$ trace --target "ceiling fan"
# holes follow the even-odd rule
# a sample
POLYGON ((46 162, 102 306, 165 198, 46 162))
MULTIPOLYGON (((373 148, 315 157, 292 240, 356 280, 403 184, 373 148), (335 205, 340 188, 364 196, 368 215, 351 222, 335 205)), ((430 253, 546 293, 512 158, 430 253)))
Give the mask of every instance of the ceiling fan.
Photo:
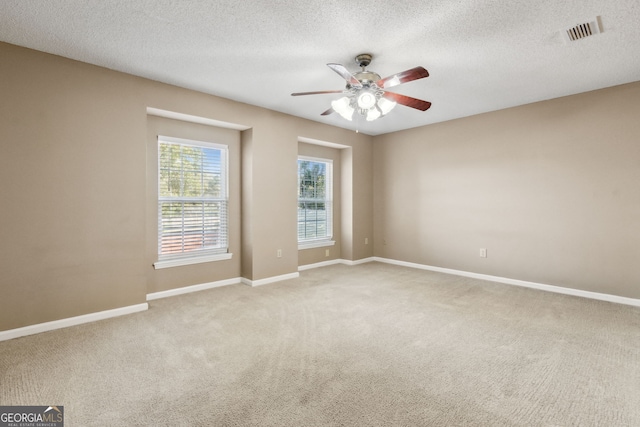
POLYGON ((404 105, 424 112, 432 106, 430 102, 388 91, 387 89, 401 84, 428 77, 430 73, 424 68, 419 66, 390 76, 382 79, 379 74, 365 69, 372 61, 372 54, 360 54, 355 57, 355 61, 363 70, 352 74, 342 64, 330 63, 326 65, 346 80, 347 84, 345 90, 335 90, 291 93, 292 96, 341 93, 346 95, 331 102, 331 107, 320 115, 328 115, 336 112, 346 119, 351 121, 355 112, 359 113, 369 121, 375 120, 387 114, 398 104, 404 105))

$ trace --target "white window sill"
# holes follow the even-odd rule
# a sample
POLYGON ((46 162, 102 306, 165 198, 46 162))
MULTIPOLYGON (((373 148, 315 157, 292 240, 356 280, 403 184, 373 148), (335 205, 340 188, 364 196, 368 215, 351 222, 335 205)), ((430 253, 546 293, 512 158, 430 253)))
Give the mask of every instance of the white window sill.
POLYGON ((298 245, 298 250, 310 249, 315 248, 331 246, 335 245, 336 242, 332 240, 319 240, 315 241, 301 242, 298 245))
POLYGON ((224 260, 228 260, 232 258, 232 253, 223 253, 221 254, 214 254, 197 256, 183 257, 179 257, 167 259, 156 261, 153 265, 155 269, 159 269, 195 264, 224 260))

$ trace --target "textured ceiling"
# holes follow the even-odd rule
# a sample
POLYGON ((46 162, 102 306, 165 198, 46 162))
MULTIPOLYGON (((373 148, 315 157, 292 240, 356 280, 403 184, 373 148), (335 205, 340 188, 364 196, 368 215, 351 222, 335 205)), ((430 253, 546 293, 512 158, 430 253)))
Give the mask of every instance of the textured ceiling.
POLYGON ((375 135, 640 80, 640 2, 636 0, 537 0, 525 2, 508 0, 411 0, 407 1, 371 0, 362 3, 346 0, 189 0, 3 0, 0 4, 0 40, 11 43, 298 116, 375 135), (430 71, 428 78, 400 85, 394 91, 432 102, 431 109, 423 112, 399 105, 390 114, 374 122, 358 121, 348 122, 336 114, 320 116, 339 95, 289 96, 293 92, 342 89, 345 82, 325 64, 339 62, 354 72, 359 70, 352 58, 364 52, 375 55, 369 69, 384 77, 420 65, 430 71), (573 42, 565 42, 559 31, 599 17, 603 33, 573 42))

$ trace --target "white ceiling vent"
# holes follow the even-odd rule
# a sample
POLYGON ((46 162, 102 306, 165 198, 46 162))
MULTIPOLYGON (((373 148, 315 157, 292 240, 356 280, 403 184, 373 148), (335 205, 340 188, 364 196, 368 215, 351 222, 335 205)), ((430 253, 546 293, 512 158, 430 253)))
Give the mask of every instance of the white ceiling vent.
POLYGON ((600 33, 601 31, 599 23, 599 16, 589 21, 561 31, 562 32, 566 42, 574 41, 595 35, 600 33))

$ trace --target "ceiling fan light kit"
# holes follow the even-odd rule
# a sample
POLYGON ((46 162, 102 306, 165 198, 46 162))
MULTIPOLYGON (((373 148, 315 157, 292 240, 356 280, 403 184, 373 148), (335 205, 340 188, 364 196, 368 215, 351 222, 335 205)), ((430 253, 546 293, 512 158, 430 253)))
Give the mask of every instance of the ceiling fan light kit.
POLYGON ((347 97, 343 97, 338 99, 331 102, 331 106, 333 110, 339 114, 344 118, 351 121, 355 109, 351 105, 351 99, 347 97))
POLYGON ((360 54, 355 57, 356 62, 363 70, 352 74, 342 64, 328 63, 329 67, 346 80, 346 88, 342 90, 323 91, 292 93, 292 96, 319 94, 342 93, 344 96, 331 102, 331 108, 321 114, 326 115, 335 112, 350 122, 356 112, 370 122, 386 115, 398 104, 404 105, 418 110, 425 111, 431 106, 430 102, 391 92, 386 89, 408 82, 424 78, 429 76, 427 70, 422 67, 418 67, 381 79, 379 74, 366 70, 372 59, 372 54, 360 54))

